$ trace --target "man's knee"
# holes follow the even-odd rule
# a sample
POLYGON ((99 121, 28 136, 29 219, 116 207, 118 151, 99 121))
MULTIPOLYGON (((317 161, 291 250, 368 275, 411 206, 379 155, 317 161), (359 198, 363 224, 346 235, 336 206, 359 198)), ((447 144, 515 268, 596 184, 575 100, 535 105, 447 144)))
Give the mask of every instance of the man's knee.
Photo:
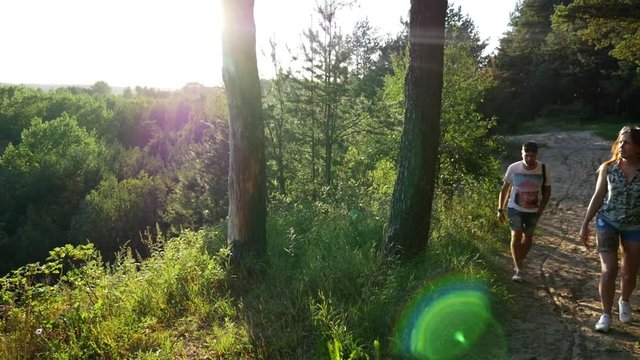
POLYGON ((601 270, 601 276, 603 280, 608 281, 615 281, 617 274, 617 270, 618 270, 616 266, 603 266, 601 270))
POLYGON ((521 239, 523 235, 523 231, 521 229, 511 230, 511 238, 514 239, 521 239))

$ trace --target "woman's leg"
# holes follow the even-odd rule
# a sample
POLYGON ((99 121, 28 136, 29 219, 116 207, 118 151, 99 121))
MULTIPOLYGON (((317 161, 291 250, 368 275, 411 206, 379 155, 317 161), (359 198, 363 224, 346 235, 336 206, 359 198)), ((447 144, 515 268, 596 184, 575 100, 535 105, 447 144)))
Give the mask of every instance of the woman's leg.
POLYGON ((622 242, 623 253, 622 258, 622 270, 621 293, 621 297, 623 301, 629 301, 630 296, 636 286, 637 271, 640 264, 640 242, 636 241, 628 241, 623 239, 622 242))
POLYGON ((618 270, 618 259, 617 252, 609 251, 609 252, 600 252, 601 268, 601 273, 599 286, 599 290, 603 314, 611 315, 615 292, 615 282, 618 270))

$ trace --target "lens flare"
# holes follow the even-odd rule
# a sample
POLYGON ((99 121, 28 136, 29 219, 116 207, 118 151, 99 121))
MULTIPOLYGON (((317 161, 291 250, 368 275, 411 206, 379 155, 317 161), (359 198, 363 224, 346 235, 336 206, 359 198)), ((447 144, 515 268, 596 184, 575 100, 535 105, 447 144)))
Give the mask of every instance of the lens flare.
POLYGON ((403 310, 395 332, 396 352, 420 359, 454 359, 466 354, 480 351, 485 354, 488 352, 494 355, 493 358, 506 358, 502 333, 493 318, 485 286, 481 283, 458 277, 451 277, 440 281, 417 295, 403 310))

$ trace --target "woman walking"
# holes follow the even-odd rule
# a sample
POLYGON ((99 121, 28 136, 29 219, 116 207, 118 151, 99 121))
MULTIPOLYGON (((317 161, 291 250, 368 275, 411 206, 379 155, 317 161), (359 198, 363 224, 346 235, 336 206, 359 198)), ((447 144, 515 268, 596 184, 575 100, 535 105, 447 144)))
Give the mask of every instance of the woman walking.
POLYGON ((597 245, 601 263, 601 272, 599 286, 602 310, 602 314, 595 326, 595 331, 608 332, 611 326, 613 301, 615 296, 615 283, 618 271, 618 247, 622 244, 622 267, 621 292, 618 304, 620 321, 624 323, 631 322, 632 318, 629 298, 636 285, 636 275, 640 261, 640 128, 625 126, 620 131, 616 140, 612 146, 612 157, 599 167, 595 191, 592 197, 583 221, 579 236, 584 245, 589 249, 589 223, 596 216, 595 224, 597 245))

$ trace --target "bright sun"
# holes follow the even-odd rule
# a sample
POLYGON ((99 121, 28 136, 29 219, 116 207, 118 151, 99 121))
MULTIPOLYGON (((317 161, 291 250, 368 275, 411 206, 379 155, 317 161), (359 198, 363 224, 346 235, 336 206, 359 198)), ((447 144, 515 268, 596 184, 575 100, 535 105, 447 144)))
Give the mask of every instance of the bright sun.
MULTIPOLYGON (((221 85, 221 38, 222 18, 220 0, 121 0, 99 1, 75 0, 0 0, 0 34, 12 34, 2 38, 2 55, 0 59, 0 83, 30 84, 89 85, 103 80, 112 86, 142 86, 176 89, 191 81, 210 86, 221 85)), ((313 16, 316 0, 254 0, 258 65, 261 78, 269 78, 274 71, 270 58, 269 39, 275 39, 282 61, 298 50, 302 31, 318 20, 313 16)), ((410 1, 360 0, 360 6, 344 19, 348 22, 366 15, 374 26, 381 26, 382 33, 399 31, 399 18, 406 15, 410 1)), ((516 0, 493 0, 501 13, 483 11, 482 7, 478 8, 475 0, 455 0, 466 8, 472 9, 483 15, 480 30, 489 28, 487 24, 505 24, 516 0), (506 21, 496 21, 497 15, 506 21)), ((490 33, 491 41, 496 42, 503 30, 499 28, 490 33)))
POLYGON ((0 57, 0 82, 22 84, 92 84, 98 81, 105 81, 113 86, 134 86, 138 85, 162 88, 178 88, 189 82, 199 82, 209 86, 221 84, 221 60, 220 49, 221 13, 218 0, 114 0, 107 2, 72 0, 45 1, 41 0, 0 1, 0 33, 15 35, 3 39, 3 53, 12 55, 0 57))

